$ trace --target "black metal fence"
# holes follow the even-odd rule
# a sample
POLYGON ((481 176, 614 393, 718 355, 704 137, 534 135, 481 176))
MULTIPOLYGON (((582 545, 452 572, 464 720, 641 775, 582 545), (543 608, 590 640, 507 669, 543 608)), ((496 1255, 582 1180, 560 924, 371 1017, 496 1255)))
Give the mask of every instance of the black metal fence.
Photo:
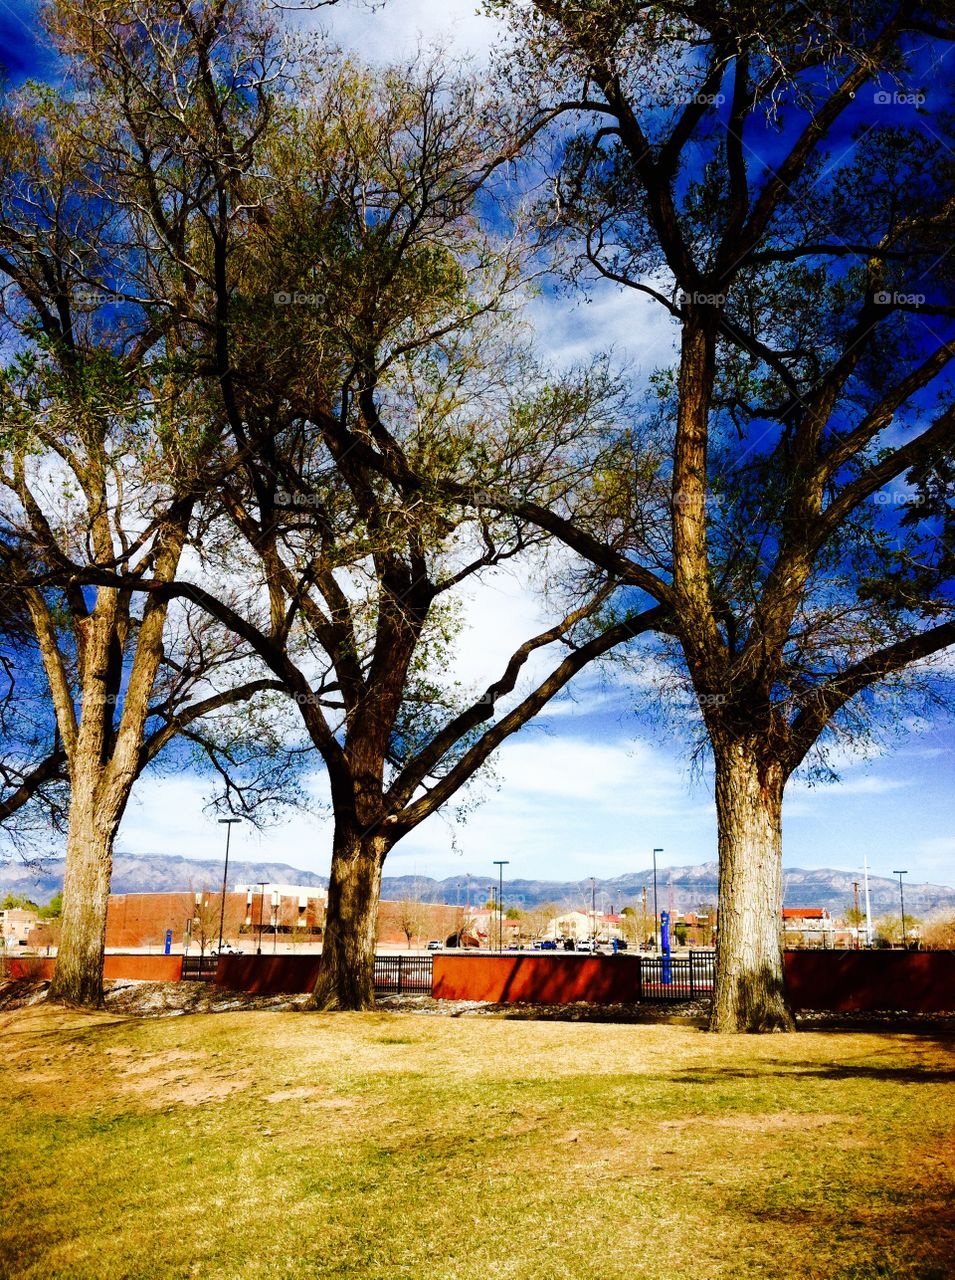
POLYGON ((639 959, 637 1001, 685 1001, 712 994, 715 968, 715 951, 690 950, 686 956, 642 955, 639 959))
POLYGON ((374 958, 374 987, 377 994, 431 993, 432 985, 432 956, 379 955, 374 958))
POLYGON ((207 954, 203 956, 195 956, 187 955, 183 956, 182 973, 182 980, 213 981, 217 965, 217 957, 207 954))
MULTIPOLYGON (((690 950, 685 956, 642 955, 637 957, 635 1001, 682 1002, 712 994, 715 966, 715 950, 690 950)), ((432 956, 379 956, 375 958, 374 984, 378 994, 430 993, 432 988, 432 956)))

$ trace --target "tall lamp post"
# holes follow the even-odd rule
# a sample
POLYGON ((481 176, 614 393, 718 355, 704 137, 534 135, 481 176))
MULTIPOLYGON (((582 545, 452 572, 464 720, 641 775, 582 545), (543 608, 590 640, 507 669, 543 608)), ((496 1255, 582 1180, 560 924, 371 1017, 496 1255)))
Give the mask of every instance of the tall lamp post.
POLYGON ((658 847, 653 849, 653 885, 654 907, 654 953, 658 948, 658 921, 659 923, 657 896, 657 870, 656 855, 664 852, 663 848, 658 847))
POLYGON ((258 939, 257 954, 261 955, 262 951, 262 936, 264 908, 264 890, 268 882, 256 882, 257 886, 260 890, 260 907, 259 920, 258 939))
POLYGON ((592 938, 591 936, 592 951, 596 946, 596 937, 597 933, 596 920, 595 882, 595 877, 591 876, 592 899, 592 938))
POLYGON ((899 876, 902 937, 902 945, 903 949, 907 948, 904 914, 904 903, 903 882, 902 877, 909 872, 906 870, 896 870, 891 874, 899 876))
POLYGON ((232 825, 242 820, 237 817, 219 819, 219 825, 227 825, 227 832, 225 858, 220 915, 218 950, 220 955, 222 951, 223 939, 225 899, 227 890, 227 880, 230 844, 231 830, 232 825))
POLYGON ((859 905, 859 882, 855 879, 853 882, 854 904, 853 908, 855 931, 855 949, 859 949, 860 918, 859 905))
POLYGON ((499 931, 499 951, 503 951, 503 865, 509 865, 509 860, 494 860, 494 865, 499 866, 499 892, 498 897, 499 931))

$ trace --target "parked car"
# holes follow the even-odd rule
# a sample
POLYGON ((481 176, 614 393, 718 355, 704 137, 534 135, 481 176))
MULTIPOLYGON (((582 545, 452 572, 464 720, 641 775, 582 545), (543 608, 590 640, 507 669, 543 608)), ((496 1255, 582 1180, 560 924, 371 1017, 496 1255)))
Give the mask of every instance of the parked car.
POLYGON ((538 945, 541 950, 556 951, 558 948, 558 943, 554 940, 542 940, 538 945))
POLYGON ((442 948, 442 943, 438 940, 429 940, 427 943, 426 949, 430 951, 440 951, 442 948))

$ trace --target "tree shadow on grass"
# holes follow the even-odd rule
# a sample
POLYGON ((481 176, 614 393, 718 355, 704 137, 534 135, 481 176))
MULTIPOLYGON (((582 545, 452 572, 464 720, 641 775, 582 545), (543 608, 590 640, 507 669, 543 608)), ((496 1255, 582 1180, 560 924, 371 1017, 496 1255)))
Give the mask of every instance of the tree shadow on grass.
POLYGON ((951 1068, 929 1067, 923 1068, 910 1063, 897 1065, 883 1062, 869 1063, 854 1061, 823 1063, 812 1061, 786 1060, 747 1068, 724 1067, 689 1068, 672 1072, 668 1079, 688 1084, 713 1085, 731 1079, 763 1080, 783 1077, 789 1079, 818 1079, 834 1081, 865 1080, 902 1084, 955 1083, 955 1062, 951 1068))
POLYGON ((955 1240, 955 1207, 949 1198, 935 1194, 923 1197, 915 1186, 889 1204, 880 1198, 878 1203, 826 1205, 817 1202, 774 1204, 751 1198, 737 1198, 731 1207, 742 1220, 775 1225, 797 1238, 815 1234, 823 1243, 837 1234, 844 1260, 818 1272, 834 1280, 951 1280, 953 1273, 949 1260, 955 1240))
POLYGON ((601 1005, 577 1002, 568 1004, 541 1004, 503 1003, 488 1005, 481 1011, 486 1015, 510 1020, 601 1023, 608 1024, 673 1025, 705 1030, 708 1024, 708 1014, 697 1011, 690 1012, 678 1003, 670 1005, 601 1005))

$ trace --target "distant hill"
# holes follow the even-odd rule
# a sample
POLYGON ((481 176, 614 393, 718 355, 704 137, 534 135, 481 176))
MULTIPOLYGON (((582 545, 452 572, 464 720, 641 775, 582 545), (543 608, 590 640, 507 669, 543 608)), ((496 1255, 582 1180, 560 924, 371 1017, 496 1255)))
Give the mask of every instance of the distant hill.
MULTIPOLYGON (((158 854, 139 856, 116 854, 113 861, 111 891, 117 894, 190 890, 216 890, 221 888, 223 862, 158 854)), ((64 868, 63 859, 51 859, 26 865, 15 859, 0 866, 0 896, 11 893, 31 898, 43 904, 62 888, 64 868)), ((250 862, 229 859, 229 884, 261 882, 327 887, 327 878, 277 862, 250 862)))
MULTIPOLYGON (((111 885, 113 893, 216 889, 221 885, 222 862, 157 854, 141 856, 116 854, 111 885)), ((390 900, 418 897, 423 901, 455 905, 484 904, 498 889, 494 875, 458 875, 440 880, 419 876, 384 877, 381 896, 390 900)), ((811 870, 792 868, 785 870, 785 902, 786 906, 825 907, 838 916, 853 902, 853 879, 861 880, 861 873, 829 869, 811 870)), ((707 862, 700 865, 657 869, 657 907, 683 912, 717 900, 717 863, 707 862)), ((12 892, 45 904, 62 886, 63 860, 27 865, 15 859, 0 865, 0 897, 12 892)), ((589 878, 580 881, 504 880, 505 903, 528 908, 548 901, 563 906, 590 906, 591 886, 589 878)), ((280 862, 230 861, 229 884, 263 882, 327 887, 327 878, 280 862)), ((618 910, 628 904, 640 904, 644 888, 652 911, 654 873, 649 868, 608 879, 596 879, 597 905, 618 910)), ((917 917, 943 910, 955 911, 955 887, 905 883, 906 910, 917 917)), ((898 882, 890 878, 869 876, 872 911, 877 916, 897 911, 899 903, 898 882)))
MULTIPOLYGON (((791 868, 784 871, 784 902, 785 906, 823 907, 840 916, 853 902, 853 880, 860 881, 860 907, 862 903, 862 874, 831 869, 810 870, 791 868)), ((457 904, 485 902, 496 895, 498 882, 494 876, 459 875, 438 881, 427 877, 396 877, 383 879, 383 898, 419 897, 425 901, 457 904)), ((657 869, 657 908, 682 912, 696 910, 702 903, 716 903, 718 888, 716 861, 696 865, 657 869)), ((528 907, 546 902, 590 908, 592 884, 588 878, 578 881, 504 880, 505 904, 528 907)), ((639 905, 645 888, 651 911, 653 899, 653 872, 651 868, 607 879, 596 878, 595 889, 599 907, 611 905, 618 912, 627 904, 639 905)), ((918 916, 951 909, 955 914, 955 887, 905 883, 906 912, 918 916)), ((898 881, 869 874, 871 908, 876 917, 899 909, 898 881)))

